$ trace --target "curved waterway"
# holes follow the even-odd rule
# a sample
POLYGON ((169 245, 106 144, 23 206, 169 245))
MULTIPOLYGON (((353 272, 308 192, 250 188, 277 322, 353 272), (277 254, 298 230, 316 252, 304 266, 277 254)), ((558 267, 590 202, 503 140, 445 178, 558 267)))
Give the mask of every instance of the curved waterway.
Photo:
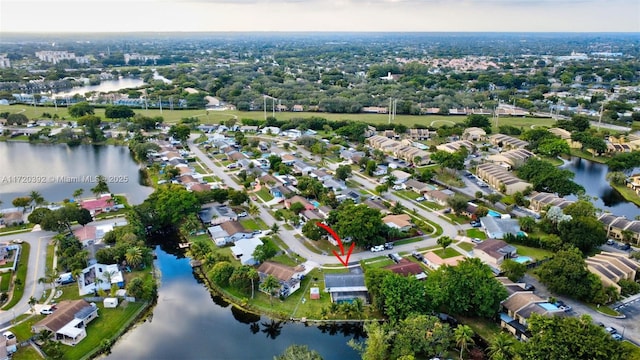
POLYGON ((291 344, 303 344, 319 352, 324 360, 340 360, 359 359, 358 353, 346 345, 348 341, 355 336, 362 336, 361 327, 335 325, 322 327, 286 322, 280 323, 263 316, 247 313, 230 305, 219 297, 211 294, 203 284, 199 283, 190 266, 188 259, 168 253, 157 246, 155 251, 158 257, 156 264, 161 273, 161 283, 158 294, 158 301, 151 316, 144 322, 135 327, 117 341, 107 359, 119 360, 148 359, 219 359, 223 360, 270 359, 280 354, 291 344))

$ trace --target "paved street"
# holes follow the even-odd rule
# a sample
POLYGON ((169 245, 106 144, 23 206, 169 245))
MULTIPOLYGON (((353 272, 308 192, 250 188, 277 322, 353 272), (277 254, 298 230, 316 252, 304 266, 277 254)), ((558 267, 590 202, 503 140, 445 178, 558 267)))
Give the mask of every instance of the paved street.
MULTIPOLYGON (((317 263, 321 265, 328 264, 340 264, 339 260, 334 255, 323 255, 314 253, 305 247, 299 240, 294 237, 295 231, 289 231, 283 228, 278 235, 287 245, 292 251, 309 260, 317 263)), ((436 239, 426 236, 425 239, 414 243, 397 246, 392 250, 387 250, 383 252, 373 253, 366 251, 353 254, 350 259, 350 263, 358 262, 363 259, 384 255, 393 252, 403 252, 436 245, 436 239)), ((189 140, 190 148, 202 163, 206 164, 221 180, 231 188, 242 191, 242 187, 232 180, 228 174, 221 167, 216 164, 201 150, 194 144, 193 138, 189 140)), ((440 218, 434 213, 423 210, 409 201, 399 198, 394 195, 387 195, 387 198, 398 201, 409 209, 417 208, 419 215, 435 222, 442 226, 445 234, 455 238, 457 232, 457 227, 440 218)), ((259 217, 270 227, 276 221, 263 205, 259 205, 260 213, 259 217)), ((368 180, 355 176, 352 178, 369 188, 376 187, 368 180)))

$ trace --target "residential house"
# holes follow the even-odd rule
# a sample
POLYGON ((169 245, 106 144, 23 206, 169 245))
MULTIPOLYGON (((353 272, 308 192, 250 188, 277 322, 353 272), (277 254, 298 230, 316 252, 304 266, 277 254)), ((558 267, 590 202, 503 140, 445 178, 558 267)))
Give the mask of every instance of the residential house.
POLYGON ((290 154, 283 154, 281 157, 281 162, 286 165, 288 166, 292 166, 295 162, 297 159, 296 157, 290 154))
POLYGON ((508 195, 512 195, 516 192, 521 192, 533 185, 520 179, 502 167, 491 163, 485 163, 477 166, 477 176, 499 191, 503 192, 508 195))
POLYGON ((252 266, 258 263, 253 256, 255 250, 259 245, 263 245, 263 242, 258 238, 252 238, 243 238, 235 241, 234 246, 230 247, 231 252, 235 259, 240 261, 242 265, 247 265, 252 266))
POLYGON ((211 190, 211 186, 208 184, 196 183, 198 184, 194 184, 189 187, 188 186, 188 190, 195 192, 202 192, 209 191, 211 190))
POLYGON ((347 189, 347 186, 345 182, 341 180, 337 180, 332 178, 328 178, 330 179, 323 181, 323 187, 333 191, 335 193, 337 193, 347 189))
POLYGON ((401 214, 397 215, 388 215, 382 218, 383 223, 389 227, 397 229, 401 231, 407 231, 414 225, 412 225, 410 216, 407 214, 401 214))
POLYGON ((424 198, 429 201, 437 203, 443 206, 447 206, 448 205, 447 200, 454 194, 449 190, 432 190, 425 193, 424 194, 424 198))
POLYGON ((221 246, 231 243, 235 242, 241 239, 251 238, 253 236, 252 231, 245 229, 242 224, 237 221, 229 221, 208 228, 207 230, 211 236, 213 240, 216 245, 221 246))
POLYGON ((124 288, 124 277, 117 264, 110 264, 108 265, 96 263, 87 267, 88 268, 83 269, 78 277, 79 294, 82 296, 95 293, 100 289, 107 291, 111 289, 112 285, 116 285, 120 288, 124 288))
POLYGON ((395 170, 391 172, 391 175, 395 177, 396 179, 394 183, 397 184, 401 184, 406 182, 411 178, 411 174, 408 173, 400 170, 395 170))
POLYGON ((640 196, 640 174, 635 174, 633 175, 632 175, 626 179, 626 186, 631 189, 636 193, 636 195, 640 196))
POLYGON ((210 203, 202 205, 201 210, 198 214, 198 216, 202 222, 206 225, 218 225, 225 222, 232 221, 237 221, 238 217, 234 210, 228 206, 215 203, 210 203))
POLYGON ((431 134, 429 130, 425 129, 412 128, 408 130, 409 139, 410 138, 414 141, 422 141, 427 140, 430 138, 431 134))
POLYGON ((96 227, 91 225, 86 225, 73 231, 73 235, 81 242, 84 247, 95 242, 96 240, 96 227))
POLYGON ((610 252, 605 252, 589 257, 585 260, 588 270, 598 276, 606 287, 614 287, 620 294, 621 288, 618 282, 623 279, 628 280, 635 281, 638 269, 640 268, 640 264, 630 259, 627 254, 614 253, 610 252))
POLYGON ((434 270, 438 269, 442 266, 457 266, 458 262, 464 261, 465 257, 461 255, 449 258, 442 258, 434 252, 430 251, 423 255, 423 262, 430 268, 434 270))
POLYGON ((84 339, 87 335, 86 329, 89 323, 94 319, 98 317, 98 309, 95 303, 89 303, 85 300, 81 299, 79 300, 68 300, 60 301, 57 305, 57 310, 43 319, 36 323, 31 328, 31 332, 36 335, 44 330, 51 332, 51 339, 66 345, 74 346, 84 339))
POLYGON ((279 135, 281 131, 281 129, 277 127, 265 127, 261 129, 261 133, 264 134, 279 135))
POLYGON ((403 258, 398 263, 387 266, 384 268, 398 274, 405 276, 414 276, 418 279, 421 280, 426 278, 426 273, 425 275, 423 268, 419 264, 403 258))
POLYGON ((88 210, 92 216, 94 216, 103 212, 109 212, 114 204, 111 194, 101 194, 97 199, 85 200, 80 202, 80 207, 88 210))
POLYGON ((368 303, 368 291, 366 285, 365 286, 364 274, 346 273, 340 274, 325 274, 324 276, 326 292, 330 293, 331 301, 335 303, 351 302, 357 298, 361 299, 365 304, 368 303))
POLYGON ((367 125, 367 128, 365 129, 364 136, 365 138, 372 137, 370 136, 376 135, 377 131, 376 128, 370 125, 367 125))
POLYGON ((0 217, 0 225, 11 226, 24 224, 24 215, 22 211, 8 211, 2 213, 2 217, 0 217))
POLYGON ((407 140, 403 140, 398 147, 393 148, 392 154, 396 157, 405 161, 412 164, 419 165, 428 164, 430 161, 430 154, 427 152, 414 146, 411 142, 407 140))
POLYGON ((610 213, 603 213, 597 218, 604 225, 607 232, 607 236, 615 239, 622 240, 639 245, 640 245, 640 220, 630 220, 623 216, 617 216, 610 213))
POLYGON ((517 249, 514 247, 501 240, 491 239, 487 239, 476 245, 472 252, 475 257, 479 258, 484 262, 498 270, 504 260, 517 256, 517 249))
POLYGON ((341 151, 340 152, 340 158, 345 160, 352 164, 357 164, 360 158, 362 158, 365 154, 364 152, 351 150, 343 150, 341 151), (360 157, 357 159, 353 159, 354 155, 360 157))
POLYGON ((370 146, 374 148, 374 149, 378 149, 386 153, 393 151, 393 149, 399 146, 401 142, 394 140, 387 138, 389 137, 379 135, 375 135, 366 139, 370 146))
POLYGON ((412 179, 408 179, 404 184, 407 188, 408 189, 417 192, 418 194, 422 194, 433 189, 433 186, 429 185, 417 180, 412 179))
POLYGON ((471 127, 465 129, 462 135, 462 139, 464 140, 473 141, 482 141, 486 140, 486 132, 484 129, 476 127, 471 127))
POLYGON ((324 218, 326 218, 328 217, 330 212, 333 210, 330 206, 324 205, 322 207, 321 205, 318 209, 319 214, 324 218))
POLYGON ((293 105, 292 110, 294 112, 303 112, 304 110, 304 109, 303 105, 297 104, 295 105, 293 105))
POLYGON ((239 131, 241 131, 243 133, 254 133, 258 131, 258 126, 254 126, 244 125, 242 126, 240 126, 239 131))
POLYGON ((316 210, 305 210, 301 212, 300 212, 299 216, 301 217, 303 221, 316 221, 324 219, 324 217, 316 210))
POLYGON ((286 198, 288 195, 293 193, 293 189, 292 191, 289 187, 283 185, 280 185, 272 187, 269 190, 270 194, 276 198, 286 198))
POLYGON ((460 150, 460 148, 465 147, 466 147, 469 153, 473 153, 474 151, 474 145, 471 141, 467 140, 459 140, 455 141, 435 146, 437 150, 444 151, 450 153, 454 153, 460 150))
POLYGON ((515 149, 524 148, 530 144, 526 141, 524 141, 507 135, 501 134, 494 134, 489 137, 489 142, 493 145, 498 146, 504 149, 515 149))
POLYGON ((309 176, 318 180, 321 182, 324 182, 328 180, 332 179, 332 176, 329 174, 323 169, 313 169, 309 174, 309 176))
POLYGON ((316 167, 310 165, 302 161, 298 160, 297 160, 292 164, 294 172, 304 175, 309 175, 310 172, 316 169, 316 167))
POLYGON ((508 169, 512 169, 517 168, 523 165, 527 160, 535 155, 528 150, 524 149, 515 149, 497 154, 490 155, 486 158, 490 162, 502 165, 508 169))
POLYGON ((389 210, 384 204, 381 200, 369 198, 363 202, 363 204, 371 208, 379 210, 382 214, 387 214, 390 212, 389 210))
POLYGON ((561 128, 553 127, 555 128, 552 128, 548 129, 548 131, 564 140, 571 140, 571 132, 561 128))
POLYGON ((300 288, 300 271, 295 268, 285 265, 269 261, 265 261, 257 268, 261 283, 269 275, 273 276, 280 281, 281 287, 278 293, 286 298, 292 294, 300 288))
POLYGON ((535 313, 544 316, 565 316, 564 311, 555 305, 550 303, 531 292, 527 291, 523 291, 514 293, 501 303, 502 312, 500 313, 501 327, 505 329, 521 340, 527 340, 530 336, 527 322, 531 315, 535 313))
POLYGON ((491 216, 486 216, 479 219, 484 228, 485 232, 490 239, 503 239, 506 234, 518 235, 521 231, 518 220, 509 218, 499 218, 491 216))
POLYGON ((535 211, 540 212, 544 210, 550 206, 556 206, 562 209, 569 205, 573 203, 573 201, 565 199, 556 195, 551 193, 542 192, 538 192, 533 194, 529 197, 530 203, 530 208, 535 211))
POLYGON ((285 208, 290 209, 291 205, 297 202, 298 202, 305 206, 303 207, 307 210, 311 210, 315 209, 315 206, 308 201, 308 200, 303 197, 298 195, 294 195, 294 196, 284 201, 285 208))
POLYGON ((387 114, 388 112, 388 108, 386 107, 370 106, 368 107, 363 107, 361 108, 361 112, 366 113, 387 114))
POLYGON ((384 165, 378 165, 374 171, 373 172, 373 176, 382 176, 388 173, 388 167, 384 165))
POLYGON ((10 355, 14 354, 17 350, 17 339, 18 338, 14 337, 11 339, 7 339, 3 336, 0 336, 0 360, 9 360, 11 359, 10 355))

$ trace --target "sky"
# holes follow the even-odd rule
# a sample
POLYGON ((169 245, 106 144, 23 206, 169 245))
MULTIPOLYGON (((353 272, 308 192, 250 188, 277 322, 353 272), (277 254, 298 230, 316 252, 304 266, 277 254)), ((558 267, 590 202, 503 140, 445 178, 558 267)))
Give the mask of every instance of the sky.
POLYGON ((108 0, 0 0, 0 37, 3 32, 61 32, 218 31, 455 31, 540 32, 640 32, 640 0, 108 0))

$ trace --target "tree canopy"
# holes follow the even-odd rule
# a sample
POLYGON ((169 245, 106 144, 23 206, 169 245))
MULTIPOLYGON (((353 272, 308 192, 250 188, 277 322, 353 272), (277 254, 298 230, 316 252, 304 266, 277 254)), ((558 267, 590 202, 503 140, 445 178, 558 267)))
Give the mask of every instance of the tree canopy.
POLYGON ((433 307, 446 309, 448 313, 492 318, 498 312, 501 301, 507 297, 507 293, 504 287, 495 277, 491 269, 478 258, 467 258, 456 266, 444 266, 431 273, 426 282, 427 292, 433 299, 433 307))
POLYGON ((380 211, 361 204, 357 205, 350 201, 345 201, 336 209, 330 212, 327 222, 337 233, 343 239, 349 237, 359 246, 363 248, 367 248, 384 243, 387 230, 387 226, 382 221, 382 217, 380 211))
POLYGON ((571 194, 576 194, 584 192, 584 188, 572 181, 574 175, 570 170, 560 169, 547 161, 534 158, 531 158, 516 171, 519 177, 532 183, 535 190, 553 193, 556 193, 560 196, 565 196, 571 194))

